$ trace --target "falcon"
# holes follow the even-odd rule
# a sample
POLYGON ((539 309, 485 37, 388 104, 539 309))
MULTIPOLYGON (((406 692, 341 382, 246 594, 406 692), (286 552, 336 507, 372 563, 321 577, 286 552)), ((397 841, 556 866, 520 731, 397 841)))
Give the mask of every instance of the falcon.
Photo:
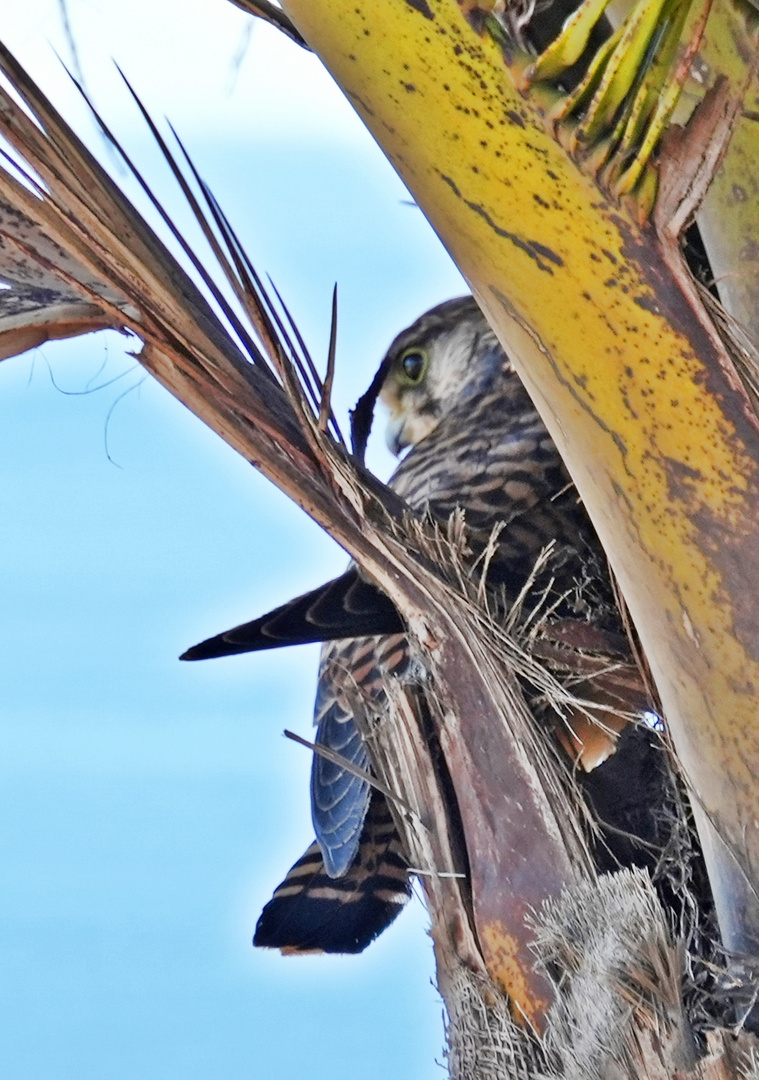
MULTIPOLYGON (((377 394, 389 413, 386 441, 397 456, 408 450, 389 483, 414 512, 444 524, 455 510, 464 514, 473 568, 499 526, 496 546, 487 568, 487 587, 503 608, 520 597, 525 612, 538 605, 555 627, 580 627, 590 639, 602 638, 609 654, 633 667, 604 553, 555 446, 506 355, 472 297, 466 296, 435 306, 394 339, 362 406, 371 408, 377 394)), ((314 755, 311 782, 312 818, 317 838, 280 884, 258 921, 253 944, 279 948, 284 952, 360 952, 394 919, 410 896, 410 874, 386 798, 368 782, 372 764, 354 721, 352 702, 358 689, 375 712, 386 708, 388 681, 412 677, 412 658, 401 618, 388 598, 352 565, 345 574, 255 620, 216 636, 188 650, 181 659, 197 660, 314 641, 323 641, 315 708, 316 744, 331 756, 314 755)), ((651 862, 652 841, 659 840, 651 806, 661 802, 665 758, 652 731, 628 723, 630 713, 647 708, 645 689, 634 680, 616 692, 587 681, 590 699, 614 704, 620 714, 605 712, 602 727, 579 715, 569 729, 555 718, 555 731, 601 822, 601 835, 596 847, 599 869, 651 862)))

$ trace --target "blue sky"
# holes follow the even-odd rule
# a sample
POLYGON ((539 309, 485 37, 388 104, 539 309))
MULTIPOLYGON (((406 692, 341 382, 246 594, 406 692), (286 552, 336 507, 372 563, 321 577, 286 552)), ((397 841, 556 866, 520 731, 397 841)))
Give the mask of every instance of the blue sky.
MULTIPOLYGON (((346 557, 327 537, 158 386, 142 378, 124 340, 114 334, 54 345, 0 364, 0 864, 0 1050, 4 1073, 15 1080, 170 1080, 321 1077, 439 1078, 442 1030, 424 911, 418 902, 362 957, 291 960, 250 948, 256 916, 285 871, 310 841, 307 752, 282 738, 285 726, 309 736, 318 650, 312 648, 184 666, 176 656, 194 641, 254 615, 340 571, 346 557)), ((246 17, 221 0, 69 0, 69 11, 90 93, 181 220, 187 220, 111 64, 118 60, 155 116, 170 116, 260 269, 272 273, 318 357, 325 353, 332 284, 339 283, 340 308, 336 398, 342 416, 367 384, 393 334, 431 304, 464 290, 459 276, 394 174, 316 60, 259 24, 248 34, 246 17)), ((0 34, 96 151, 105 153, 54 54, 67 55, 56 0, 2 6, 0 34)), ((371 459, 385 476, 389 458, 377 445, 371 459)))

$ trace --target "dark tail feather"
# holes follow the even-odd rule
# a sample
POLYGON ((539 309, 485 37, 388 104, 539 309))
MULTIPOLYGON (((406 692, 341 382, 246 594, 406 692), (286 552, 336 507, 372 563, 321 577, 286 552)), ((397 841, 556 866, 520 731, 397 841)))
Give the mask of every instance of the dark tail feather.
POLYGON ((351 567, 346 573, 320 587, 281 606, 253 621, 246 623, 208 639, 186 651, 179 659, 194 661, 292 645, 403 632, 404 626, 393 604, 376 586, 362 578, 355 567, 351 567))
POLYGON ((365 823, 357 856, 344 877, 333 879, 326 874, 320 849, 315 842, 291 869, 260 916, 253 941, 254 946, 279 948, 285 955, 314 952, 339 953, 357 953, 362 951, 393 921, 410 897, 411 892, 406 863, 402 855, 400 841, 384 797, 375 792, 365 823))

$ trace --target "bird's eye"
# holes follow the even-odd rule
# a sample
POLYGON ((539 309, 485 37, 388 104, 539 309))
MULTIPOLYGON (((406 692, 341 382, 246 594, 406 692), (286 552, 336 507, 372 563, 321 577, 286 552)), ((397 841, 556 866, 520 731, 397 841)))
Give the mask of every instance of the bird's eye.
POLYGON ((400 365, 404 378, 409 384, 415 385, 420 382, 426 370, 427 364, 427 358, 425 354, 417 349, 411 349, 401 356, 400 365))

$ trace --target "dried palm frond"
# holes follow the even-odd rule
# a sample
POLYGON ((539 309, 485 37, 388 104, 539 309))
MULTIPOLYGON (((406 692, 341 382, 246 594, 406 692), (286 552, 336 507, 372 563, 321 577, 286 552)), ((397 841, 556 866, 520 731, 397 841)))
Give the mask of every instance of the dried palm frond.
POLYGON ((268 0, 230 0, 240 9, 274 26, 297 44, 304 48, 310 49, 305 40, 283 10, 268 0))
POLYGON ((193 273, 182 267, 6 49, 0 48, 0 68, 18 96, 0 89, 0 131, 21 163, 0 168, 0 274, 12 287, 0 295, 0 340, 7 356, 39 340, 72 332, 74 315, 86 330, 106 326, 131 332, 143 342, 137 359, 168 389, 300 505, 340 543, 391 598, 429 657, 428 718, 441 729, 438 749, 431 748, 417 714, 413 687, 394 708, 394 748, 386 754, 390 775, 379 776, 425 823, 408 823, 422 868, 455 865, 459 821, 469 853, 469 876, 462 885, 459 866, 450 866, 453 877, 426 879, 439 958, 450 969, 463 961, 498 993, 515 977, 524 1008, 543 1009, 550 987, 534 965, 523 915, 567 881, 576 881, 589 866, 579 824, 568 815, 550 753, 537 766, 528 749, 540 743, 504 652, 503 637, 491 634, 468 591, 462 589, 453 563, 445 570, 445 551, 419 543, 420 535, 404 516, 402 501, 372 477, 347 450, 328 403, 335 364, 335 303, 325 378, 320 377, 286 305, 269 294, 225 215, 180 143, 181 165, 150 118, 142 111, 221 269, 221 283, 199 258, 105 124, 100 122, 181 250, 193 273), (32 331, 19 329, 18 310, 31 281, 44 282, 47 298, 37 289, 32 331), (530 851, 529 881, 511 869, 530 851), (506 940, 510 951, 507 964, 501 954, 506 940), (495 871, 489 853, 499 852, 495 871))

